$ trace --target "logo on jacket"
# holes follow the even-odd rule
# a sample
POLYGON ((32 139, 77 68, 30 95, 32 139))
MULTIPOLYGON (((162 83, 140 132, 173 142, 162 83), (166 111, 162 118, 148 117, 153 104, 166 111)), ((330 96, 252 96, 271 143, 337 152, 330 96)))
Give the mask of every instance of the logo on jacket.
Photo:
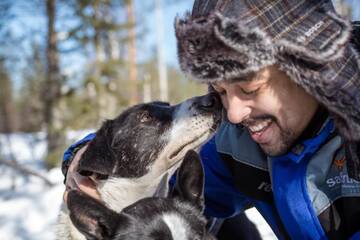
POLYGON ((349 189, 359 184, 360 182, 353 179, 349 177, 347 172, 345 168, 346 166, 346 157, 344 156, 340 156, 342 157, 339 157, 333 161, 333 169, 331 177, 328 178, 326 182, 329 188, 332 188, 338 186, 342 186, 348 189, 349 189))
POLYGON ((258 187, 257 189, 260 190, 262 190, 266 192, 270 192, 272 191, 272 187, 271 183, 265 182, 263 181, 258 187))
POLYGON ((345 156, 343 156, 343 157, 339 159, 335 159, 334 162, 334 164, 339 171, 342 171, 344 167, 346 157, 345 159, 345 156))

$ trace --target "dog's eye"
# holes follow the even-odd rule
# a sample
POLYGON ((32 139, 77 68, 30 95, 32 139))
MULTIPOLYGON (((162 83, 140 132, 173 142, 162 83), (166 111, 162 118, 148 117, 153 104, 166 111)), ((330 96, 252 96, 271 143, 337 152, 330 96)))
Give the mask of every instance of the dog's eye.
POLYGON ((148 112, 144 112, 142 113, 141 113, 139 118, 141 123, 145 123, 150 121, 152 119, 149 113, 148 112))

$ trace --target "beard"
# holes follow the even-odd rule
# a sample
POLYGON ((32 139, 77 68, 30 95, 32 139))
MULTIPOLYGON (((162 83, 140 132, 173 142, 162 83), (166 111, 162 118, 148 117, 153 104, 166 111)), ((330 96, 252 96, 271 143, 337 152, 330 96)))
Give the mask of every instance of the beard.
POLYGON ((263 115, 255 117, 246 120, 241 124, 246 127, 259 121, 262 121, 271 120, 273 125, 272 127, 276 127, 278 129, 278 133, 273 142, 269 144, 260 144, 259 142, 259 145, 266 155, 270 156, 270 157, 282 155, 289 151, 295 142, 299 134, 297 134, 292 130, 287 127, 285 127, 281 126, 281 125, 276 117, 272 115, 263 115))
POLYGON ((286 153, 291 149, 295 142, 297 138, 297 134, 295 134, 293 130, 281 128, 277 122, 275 122, 275 123, 280 130, 278 139, 272 144, 266 145, 268 144, 258 144, 265 153, 267 155, 271 157, 278 156, 282 155, 286 153))

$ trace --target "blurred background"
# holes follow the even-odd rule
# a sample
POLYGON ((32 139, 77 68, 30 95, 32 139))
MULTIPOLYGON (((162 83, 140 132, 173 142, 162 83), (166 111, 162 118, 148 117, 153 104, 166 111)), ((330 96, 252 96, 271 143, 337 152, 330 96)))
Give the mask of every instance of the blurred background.
MULTIPOLYGON (((124 108, 137 103, 158 100, 176 103, 192 96, 206 93, 206 87, 196 84, 182 74, 177 63, 176 46, 173 26, 175 15, 183 16, 187 10, 191 10, 192 0, 5 0, 0 1, 0 239, 54 239, 53 228, 62 198, 63 186, 63 178, 59 167, 64 149, 71 143, 99 127, 102 121, 117 116, 124 108)), ((360 2, 356 0, 333 0, 338 12, 349 19, 360 19, 360 2)), ((265 238, 274 238, 273 234, 255 213, 250 213, 250 218, 259 224, 265 238)))

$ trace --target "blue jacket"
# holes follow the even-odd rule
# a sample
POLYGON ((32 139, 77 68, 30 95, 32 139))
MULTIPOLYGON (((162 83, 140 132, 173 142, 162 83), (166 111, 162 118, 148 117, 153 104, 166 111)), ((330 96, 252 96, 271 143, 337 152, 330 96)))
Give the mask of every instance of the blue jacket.
MULTIPOLYGON (((203 146, 200 152, 205 172, 205 214, 212 217, 225 218, 233 216, 253 206, 261 213, 279 239, 360 239, 360 183, 348 177, 347 168, 345 162, 348 157, 346 146, 341 137, 336 134, 332 120, 328 119, 319 132, 309 139, 305 139, 293 147, 286 155, 270 158, 264 155, 261 150, 245 130, 229 123, 224 122, 215 136, 203 146)), ((69 160, 75 149, 91 139, 96 135, 92 134, 72 146, 65 152, 63 168, 65 173, 69 160)))

